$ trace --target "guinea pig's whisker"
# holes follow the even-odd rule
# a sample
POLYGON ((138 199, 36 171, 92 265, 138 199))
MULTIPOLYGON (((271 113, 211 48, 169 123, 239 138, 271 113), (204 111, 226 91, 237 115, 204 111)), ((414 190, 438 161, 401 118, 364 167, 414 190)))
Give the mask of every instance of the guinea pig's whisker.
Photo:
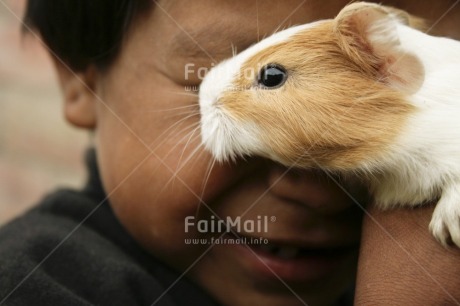
POLYGON ((206 172, 205 179, 203 182, 203 185, 202 190, 200 195, 200 199, 203 199, 206 189, 212 171, 216 162, 216 159, 212 158, 209 164, 206 172))
POLYGON ((190 143, 192 143, 192 139, 194 141, 198 139, 200 136, 199 132, 198 135, 194 135, 196 132, 200 127, 201 126, 198 126, 191 132, 189 137, 183 149, 179 159, 178 165, 181 165, 182 159, 185 152, 190 143))
MULTIPOLYGON (((201 158, 206 152, 206 150, 200 150, 198 154, 195 159, 194 159, 190 165, 191 168, 195 166, 198 161, 202 159, 201 158)), ((198 146, 201 148, 204 148, 204 145, 201 141, 198 146)))
MULTIPOLYGON (((168 180, 164 185, 164 186, 161 191, 162 192, 170 185, 172 185, 172 189, 174 186, 174 184, 179 173, 185 166, 187 163, 189 159, 187 159, 184 164, 180 167, 180 161, 178 164, 176 168, 171 174, 170 178, 168 180)), ((166 155, 167 156, 171 154, 174 150, 180 143, 179 141, 166 155)), ((189 134, 192 134, 195 129, 192 132, 187 134, 185 138, 189 136, 189 134)), ((196 149, 195 149, 189 158, 195 153, 196 149)), ((172 169, 169 170, 172 171, 172 169)), ((201 146, 196 146, 199 147, 201 146)))
POLYGON ((178 92, 176 91, 169 91, 169 93, 180 95, 194 97, 198 98, 200 96, 196 93, 185 91, 181 92, 183 91, 178 92))
POLYGON ((163 133, 157 137, 155 141, 151 143, 149 147, 150 147, 151 151, 155 152, 158 148, 165 144, 168 140, 174 139, 176 135, 180 135, 190 129, 192 125, 188 125, 182 128, 181 129, 178 125, 173 129, 169 128, 170 132, 168 135, 163 135, 166 133, 163 133))
MULTIPOLYGON (((187 116, 176 122, 169 127, 156 138, 159 139, 163 139, 161 142, 155 145, 155 148, 152 148, 153 151, 155 151, 157 147, 158 147, 164 143, 164 142, 173 137, 173 134, 180 126, 182 124, 188 119, 192 118, 192 117, 197 114, 191 114, 187 116), (165 134, 166 135, 168 136, 166 138, 165 134)), ((185 129, 187 129, 191 126, 196 126, 194 125, 199 124, 199 122, 195 122, 191 125, 186 126, 184 130, 181 130, 182 133, 185 129)), ((151 147, 154 143, 154 142, 149 146, 151 147)))
MULTIPOLYGON (((189 157, 184 164, 184 167, 187 163, 189 165, 190 169, 199 161, 201 156, 204 154, 203 145, 200 141, 199 143, 195 148, 193 152, 191 153, 189 157), (191 159, 194 158, 194 160, 191 159)), ((200 135, 199 135, 195 137, 195 139, 200 138, 200 135)))
MULTIPOLYGON (((176 151, 178 147, 182 145, 186 139, 190 139, 196 131, 198 127, 193 126, 189 126, 187 130, 189 130, 186 134, 177 141, 176 140, 176 144, 166 153, 166 157, 167 156, 171 155, 174 151, 176 151), (191 128, 192 130, 189 129, 191 128)), ((187 143, 184 147, 180 156, 180 158, 181 159, 183 155, 185 150, 186 150, 188 145, 188 140, 187 143)), ((181 160, 177 163, 176 171, 180 164, 181 160)), ((197 138, 198 136, 194 137, 197 138)))
MULTIPOLYGON (((192 134, 200 127, 199 122, 197 122, 190 125, 188 125, 184 128, 180 130, 179 134, 183 133, 187 130, 193 129, 192 130, 191 132, 187 132, 185 136, 174 145, 164 156, 168 156, 175 150, 178 145, 180 145, 181 140, 187 138, 191 134, 192 134)), ((174 186, 174 182, 177 176, 178 172, 179 171, 174 171, 171 176, 163 185, 162 189, 158 192, 156 197, 155 202, 165 190, 170 187, 173 188, 174 186)), ((166 141, 172 138, 170 137, 164 137, 164 138, 161 143, 154 148, 153 151, 166 141)), ((171 168, 170 171, 172 171, 171 168)))
POLYGON ((191 117, 189 116, 195 116, 199 117, 200 115, 199 111, 197 110, 184 110, 186 111, 179 112, 172 114, 166 115, 168 116, 163 116, 163 120, 166 119, 170 119, 174 118, 187 116, 187 119, 191 117))
MULTIPOLYGON (((193 125, 187 125, 184 129, 180 129, 181 125, 183 125, 188 120, 194 117, 199 117, 199 113, 194 111, 188 112, 189 111, 180 113, 169 117, 182 116, 186 115, 186 116, 175 122, 166 129, 159 135, 155 138, 157 139, 150 143, 149 147, 154 151, 166 141, 171 138, 178 134, 182 133, 191 126, 194 126, 199 123, 199 121, 191 123, 193 125), (157 144, 157 140, 162 140, 157 144)), ((163 119, 168 119, 168 117, 164 117, 163 119)))
MULTIPOLYGON (((183 137, 187 137, 191 131, 191 130, 195 129, 195 124, 191 124, 193 125, 188 125, 176 131, 172 131, 170 135, 163 137, 160 142, 155 144, 155 145, 151 150, 154 152, 159 148, 163 146, 167 141, 174 141, 175 138, 180 137, 180 135, 186 135, 183 137)), ((176 147, 180 145, 180 141, 176 141, 173 143, 175 143, 173 147, 169 149, 165 156, 169 156, 176 148, 176 147)))
POLYGON ((166 115, 162 116, 159 120, 163 120, 164 121, 169 120, 172 122, 167 128, 168 130, 174 127, 179 125, 191 117, 196 116, 200 115, 199 114, 194 112, 188 111, 183 111, 185 112, 180 112, 173 114, 166 115))
MULTIPOLYGON (((193 160, 190 160, 190 162, 188 162, 188 164, 190 171, 191 171, 199 161, 203 161, 202 157, 205 155, 207 151, 205 150, 204 149, 204 144, 201 142, 199 142, 199 143, 195 149, 194 155, 195 155, 193 160)), ((200 171, 201 173, 201 170, 200 171)))
MULTIPOLYGON (((190 154, 184 161, 181 165, 179 162, 178 167, 171 177, 175 178, 178 177, 179 172, 182 171, 183 168, 188 165, 189 161, 196 156, 197 152, 201 152, 200 151, 202 147, 201 145, 197 145, 193 151, 190 154)), ((195 139, 199 137, 198 135, 195 139)))
POLYGON ((237 48, 233 43, 232 41, 231 46, 232 51, 232 55, 234 58, 237 54, 237 48))
POLYGON ((259 19, 259 9, 258 0, 256 0, 256 14, 257 36, 257 42, 261 41, 260 40, 260 36, 259 19))
POLYGON ((192 109, 190 110, 185 110, 177 113, 176 115, 180 116, 184 116, 186 115, 188 116, 193 115, 191 116, 195 115, 199 117, 200 115, 200 111, 197 109, 192 109))
MULTIPOLYGON (((199 199, 200 199, 200 203, 197 206, 196 212, 195 213, 195 217, 198 218, 200 210, 201 207, 203 203, 207 206, 205 203, 204 199, 204 195, 206 190, 206 187, 210 177, 211 172, 214 167, 216 161, 217 160, 213 158, 209 160, 205 176, 205 178, 202 185, 203 186, 202 189, 199 199)), ((201 152, 205 152, 204 150, 201 152)))
POLYGON ((163 184, 163 188, 157 193, 157 197, 156 197, 154 202, 157 202, 158 197, 164 192, 165 192, 165 190, 171 186, 172 189, 174 187, 173 182, 175 180, 176 176, 171 175, 167 182, 163 184))
MULTIPOLYGON (((178 176, 179 173, 184 167, 187 163, 188 161, 196 152, 201 146, 197 146, 186 161, 182 166, 182 167, 177 166, 176 170, 173 172, 168 180, 164 185, 165 186, 161 189, 160 193, 164 191, 171 184, 173 189, 175 181, 178 176)), ((174 151, 174 149, 173 149, 168 152, 170 153, 174 151)), ((175 148, 178 146, 176 145, 173 147, 175 148)), ((170 154, 166 154, 167 157, 170 154)), ((190 133, 186 135, 188 136, 190 133)))
POLYGON ((182 144, 184 140, 188 138, 198 127, 199 129, 199 121, 195 123, 191 124, 180 130, 179 132, 164 138, 163 142, 173 139, 182 134, 184 134, 181 138, 176 141, 175 140, 175 145, 171 147, 168 151, 165 156, 169 156, 170 155, 175 151, 178 146, 182 144))
POLYGON ((189 105, 178 107, 162 109, 149 110, 146 112, 153 113, 164 112, 180 110, 185 109, 193 108, 197 108, 198 106, 198 104, 193 104, 189 105))

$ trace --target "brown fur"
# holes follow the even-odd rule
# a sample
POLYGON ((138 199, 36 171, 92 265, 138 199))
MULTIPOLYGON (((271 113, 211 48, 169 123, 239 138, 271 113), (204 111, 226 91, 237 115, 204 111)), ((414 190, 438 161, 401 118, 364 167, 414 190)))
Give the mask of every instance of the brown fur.
POLYGON ((388 86, 381 69, 385 64, 385 59, 375 54, 363 35, 350 34, 348 38, 344 33, 349 29, 343 28, 337 33, 337 21, 330 20, 321 24, 313 30, 309 29, 298 33, 287 41, 266 49, 247 60, 241 70, 254 69, 258 71, 261 66, 271 63, 279 63, 288 70, 288 79, 282 87, 272 90, 254 90, 256 80, 245 77, 242 73, 232 84, 237 88, 253 88, 249 90, 238 90, 226 93, 219 101, 223 108, 229 112, 234 119, 243 122, 255 123, 262 132, 260 136, 263 142, 267 144, 280 162, 301 167, 318 166, 316 163, 325 168, 345 170, 355 168, 358 163, 372 162, 392 144, 414 108, 406 100, 404 94, 388 86))

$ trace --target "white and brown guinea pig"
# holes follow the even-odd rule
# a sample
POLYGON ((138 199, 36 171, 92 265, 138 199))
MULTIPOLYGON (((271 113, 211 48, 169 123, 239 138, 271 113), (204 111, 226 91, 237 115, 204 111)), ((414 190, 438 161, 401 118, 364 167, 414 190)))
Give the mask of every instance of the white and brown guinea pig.
POLYGON ((383 208, 399 206, 413 206, 439 198, 430 226, 434 237, 446 246, 450 241, 460 247, 460 42, 450 39, 430 36, 407 25, 409 19, 395 10, 375 4, 360 2, 346 6, 336 18, 293 27, 276 33, 212 68, 202 82, 199 95, 202 140, 206 148, 220 161, 231 160, 239 156, 256 155, 266 157, 287 166, 308 168, 313 167, 350 176, 361 177, 368 183, 376 204, 383 208))

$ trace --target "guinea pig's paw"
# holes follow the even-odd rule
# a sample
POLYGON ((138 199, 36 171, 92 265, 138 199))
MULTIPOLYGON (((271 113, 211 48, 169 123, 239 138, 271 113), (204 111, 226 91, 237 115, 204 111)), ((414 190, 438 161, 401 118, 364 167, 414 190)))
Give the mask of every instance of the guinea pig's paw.
MULTIPOLYGON (((460 248, 460 202, 454 201, 454 202, 446 200, 444 195, 438 203, 434 211, 430 224, 430 230, 434 237, 445 247, 447 247, 453 244, 460 248)), ((451 197, 450 200, 454 200, 451 197)))

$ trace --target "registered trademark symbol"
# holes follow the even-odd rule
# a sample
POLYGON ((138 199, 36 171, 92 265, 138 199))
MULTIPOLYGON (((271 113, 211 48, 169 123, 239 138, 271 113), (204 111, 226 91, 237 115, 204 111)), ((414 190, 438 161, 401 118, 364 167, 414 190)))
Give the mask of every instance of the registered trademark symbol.
POLYGON ((276 217, 275 216, 271 216, 270 220, 271 222, 275 222, 276 221, 276 217))

